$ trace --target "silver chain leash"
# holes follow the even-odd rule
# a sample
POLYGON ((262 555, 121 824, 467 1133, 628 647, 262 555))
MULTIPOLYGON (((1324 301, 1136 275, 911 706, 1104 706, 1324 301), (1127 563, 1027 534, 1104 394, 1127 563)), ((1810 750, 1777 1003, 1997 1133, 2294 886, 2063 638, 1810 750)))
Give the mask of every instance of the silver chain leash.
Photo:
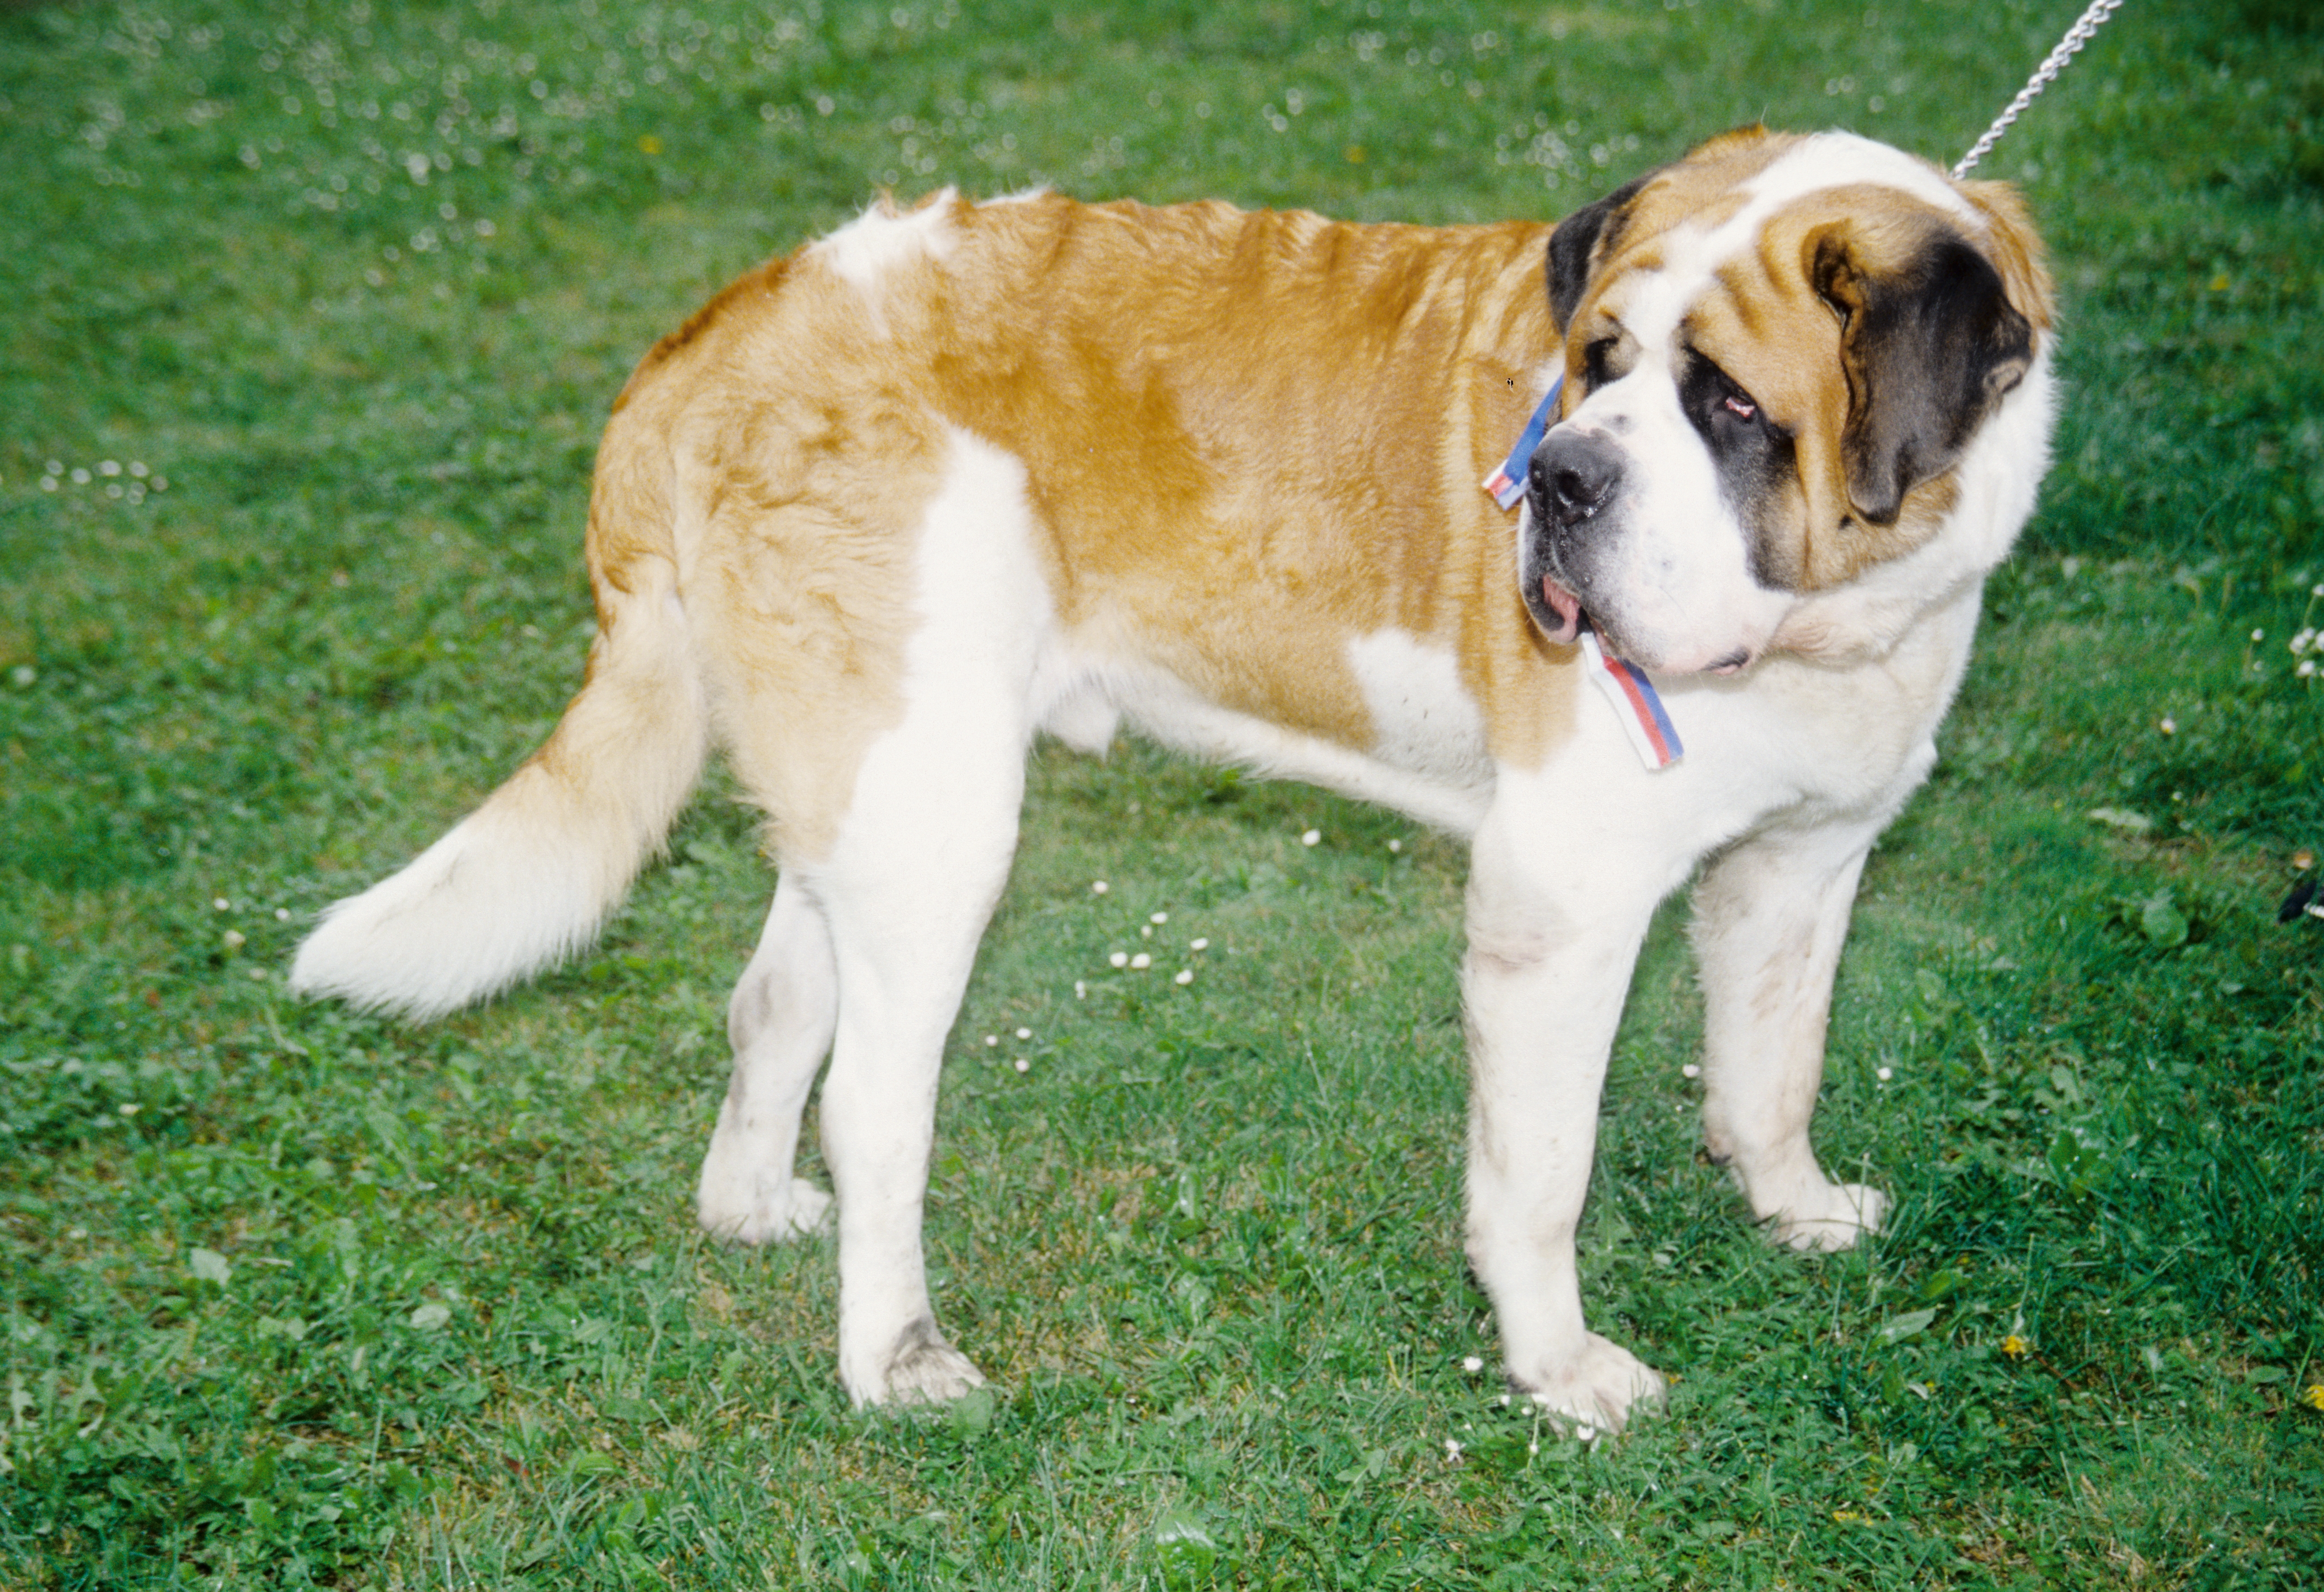
POLYGON ((2093 0, 2016 96, 1950 173, 1955 180, 1963 179, 2032 102, 2053 80, 2121 4, 2123 0, 2093 0))

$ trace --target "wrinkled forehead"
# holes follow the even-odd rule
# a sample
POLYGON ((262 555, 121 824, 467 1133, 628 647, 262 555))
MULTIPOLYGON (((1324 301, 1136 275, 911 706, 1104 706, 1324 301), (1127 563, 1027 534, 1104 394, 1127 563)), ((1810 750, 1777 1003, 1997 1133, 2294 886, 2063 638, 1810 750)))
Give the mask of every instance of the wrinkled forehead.
POLYGON ((1594 288, 1575 326, 1609 316, 1645 349, 1667 347, 1706 294, 1724 286, 1748 313, 1752 284, 1769 278, 1761 258, 1772 235, 1799 230, 1777 225, 1780 220, 1834 210, 1843 196, 1858 214, 1870 189, 1895 207, 1950 217, 1973 237, 1984 230, 1983 219, 1934 168, 1902 152, 1850 134, 1826 133, 1786 141, 1770 140, 1673 166, 1646 185, 1616 221, 1594 288))

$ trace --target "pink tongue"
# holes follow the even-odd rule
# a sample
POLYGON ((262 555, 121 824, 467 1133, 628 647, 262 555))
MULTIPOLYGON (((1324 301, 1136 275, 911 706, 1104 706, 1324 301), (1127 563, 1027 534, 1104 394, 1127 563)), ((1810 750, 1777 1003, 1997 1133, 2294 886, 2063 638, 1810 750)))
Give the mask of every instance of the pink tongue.
POLYGON ((1555 582, 1554 578, 1545 575, 1541 580, 1544 600, 1558 615, 1561 622, 1556 630, 1550 632, 1547 639, 1554 644, 1566 645, 1573 644, 1579 637, 1581 604, 1578 596, 1555 582))

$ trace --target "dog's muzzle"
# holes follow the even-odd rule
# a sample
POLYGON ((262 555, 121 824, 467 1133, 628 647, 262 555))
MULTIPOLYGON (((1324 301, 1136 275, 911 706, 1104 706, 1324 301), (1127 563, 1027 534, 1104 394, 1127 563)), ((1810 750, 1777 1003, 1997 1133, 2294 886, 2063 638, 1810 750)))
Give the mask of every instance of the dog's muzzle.
POLYGON ((1534 542, 1526 560, 1525 597, 1549 641, 1572 645, 1583 621, 1582 592, 1591 563, 1591 522, 1616 502, 1624 481, 1627 456, 1609 438, 1560 428, 1546 437, 1528 462, 1527 484, 1534 542))

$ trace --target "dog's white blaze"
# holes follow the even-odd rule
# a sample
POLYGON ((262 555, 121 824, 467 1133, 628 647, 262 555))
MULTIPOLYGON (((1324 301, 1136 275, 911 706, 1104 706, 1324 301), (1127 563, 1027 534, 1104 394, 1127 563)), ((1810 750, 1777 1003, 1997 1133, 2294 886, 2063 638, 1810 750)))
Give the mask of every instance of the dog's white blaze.
POLYGON ((1837 186, 1870 183, 1895 189, 1955 216, 1973 235, 1984 235, 1986 221, 1936 170, 1902 151, 1848 133, 1828 132, 1807 136, 1746 185, 1753 201, 1718 230, 1723 233, 1747 224, 1755 238, 1758 226, 1776 209, 1805 195, 1837 186))
POLYGON ((958 242, 949 219, 957 191, 948 187, 913 210, 899 213, 884 198, 856 218, 811 245, 807 253, 875 301, 883 279, 894 270, 923 261, 943 262, 958 242))
POLYGON ((1404 630, 1386 630, 1351 640, 1347 660, 1358 680, 1375 728, 1374 756, 1381 761, 1458 788, 1481 788, 1490 785, 1492 774, 1482 713, 1461 680, 1457 659, 1449 649, 1425 645, 1404 630))
POLYGON ((1627 509, 1635 532, 1609 543, 1614 557, 1598 566, 1626 647, 1658 669, 1682 673, 1706 668, 1740 649, 1757 654, 1791 605, 1791 596, 1763 586, 1750 575, 1745 531, 1725 498, 1710 455, 1679 404, 1668 339, 1642 337, 1637 363, 1619 380, 1593 393, 1566 425, 1612 437, 1632 461, 1627 509))

